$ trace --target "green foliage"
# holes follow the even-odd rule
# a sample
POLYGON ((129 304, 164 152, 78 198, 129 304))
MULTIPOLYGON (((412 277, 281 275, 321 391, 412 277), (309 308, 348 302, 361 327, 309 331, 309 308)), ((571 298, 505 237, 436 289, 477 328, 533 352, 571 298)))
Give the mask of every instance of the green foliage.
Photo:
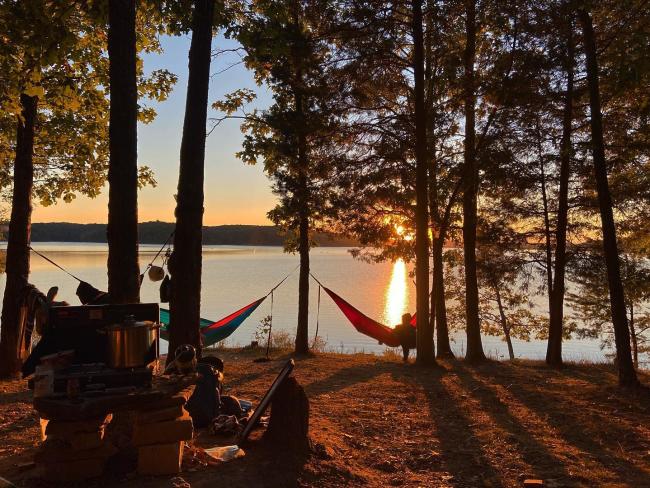
MULTIPOLYGON (((482 333, 502 337, 507 341, 512 338, 528 341, 532 339, 546 339, 546 318, 539 313, 538 305, 534 301, 535 270, 534 253, 525 246, 519 235, 503 222, 487 222, 483 221, 479 227, 478 238, 478 251, 479 313, 482 333)), ((462 328, 465 322, 464 283, 464 269, 460 250, 448 250, 445 256, 450 268, 446 276, 446 288, 451 305, 449 309, 450 325, 454 328, 462 328)), ((567 333, 572 329, 566 327, 567 333)))
POLYGON ((269 334, 271 334, 270 341, 270 349, 283 351, 292 349, 294 344, 295 338, 288 331, 280 329, 278 330, 272 330, 272 315, 266 315, 259 322, 254 333, 254 338, 258 343, 260 348, 266 349, 269 338, 269 334))
MULTIPOLYGON (((603 348, 612 346, 614 340, 610 313, 609 292, 605 267, 601 249, 599 243, 595 242, 584 246, 571 268, 571 280, 574 285, 566 297, 571 306, 573 318, 580 326, 577 331, 578 337, 599 339, 603 348)), ((644 363, 650 361, 650 264, 647 257, 625 251, 621 258, 621 274, 626 293, 626 308, 632 348, 635 363, 644 363)))
POLYGON ((254 334, 254 339, 261 345, 265 345, 268 340, 269 334, 271 330, 272 324, 272 315, 266 315, 261 319, 256 328, 254 334))
MULTIPOLYGON (((236 155, 247 164, 263 163, 266 172, 273 181, 273 191, 279 196, 279 204, 267 214, 271 220, 285 231, 287 238, 285 245, 288 250, 295 250, 301 212, 306 212, 311 232, 327 219, 330 209, 329 201, 333 164, 338 148, 334 143, 337 138, 337 95, 339 91, 328 65, 332 59, 331 46, 322 35, 330 6, 329 2, 253 1, 245 4, 238 14, 238 23, 229 31, 241 44, 245 50, 244 63, 252 71, 258 84, 268 86, 273 94, 272 107, 243 115, 242 130, 245 134, 242 150, 236 155)), ((245 104, 253 100, 253 92, 241 89, 226 96, 224 100, 213 103, 213 107, 231 116, 241 110, 245 104)))
POLYGON ((212 108, 221 112, 223 112, 229 116, 241 110, 246 104, 251 102, 256 98, 256 94, 252 90, 246 89, 239 89, 231 93, 226 94, 223 100, 217 101, 212 104, 212 108))
MULTIPOLYGON (((35 176, 35 195, 42 205, 50 205, 60 199, 69 202, 79 193, 92 197, 98 196, 106 179, 108 162, 108 61, 106 53, 106 22, 103 2, 96 3, 35 0, 28 2, 9 1, 0 5, 0 29, 11 42, 3 42, 0 51, 0 70, 3 82, 0 91, 0 123, 3 129, 0 136, 0 187, 11 186, 16 117, 20 117, 19 94, 24 93, 39 96, 34 154, 35 176)), ((146 75, 141 60, 138 64, 139 92, 142 99, 165 100, 176 81, 176 76, 163 69, 146 75)), ((142 2, 138 14, 138 48, 147 53, 161 50, 156 33, 161 29, 161 18, 153 16, 149 4, 142 2)), ((142 123, 149 123, 155 116, 155 111, 144 103, 140 105, 139 118, 142 123)), ((140 185, 156 185, 152 172, 147 166, 141 166, 140 185)))

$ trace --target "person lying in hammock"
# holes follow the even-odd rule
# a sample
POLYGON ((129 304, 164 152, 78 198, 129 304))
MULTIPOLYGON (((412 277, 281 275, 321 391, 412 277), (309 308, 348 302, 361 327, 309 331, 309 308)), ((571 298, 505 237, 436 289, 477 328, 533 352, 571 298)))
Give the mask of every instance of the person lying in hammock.
POLYGON ((403 361, 406 362, 408 361, 410 349, 416 348, 416 328, 411 325, 412 316, 409 312, 402 315, 402 322, 394 328, 395 335, 398 337, 403 353, 403 361))

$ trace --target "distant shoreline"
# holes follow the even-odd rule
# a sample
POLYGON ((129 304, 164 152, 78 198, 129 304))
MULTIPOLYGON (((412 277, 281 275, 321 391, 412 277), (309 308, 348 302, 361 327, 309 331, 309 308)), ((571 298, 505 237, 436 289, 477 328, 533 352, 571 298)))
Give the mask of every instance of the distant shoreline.
MULTIPOLYGON (((203 245, 210 245, 278 246, 284 246, 284 237, 279 228, 269 225, 219 225, 219 226, 203 226, 203 245)), ((84 224, 60 222, 50 223, 32 223, 31 242, 93 243, 106 244, 106 224, 84 224)), ((161 221, 139 223, 139 244, 162 244, 168 239, 174 228, 175 224, 161 221)), ((324 233, 318 233, 313 237, 319 247, 354 247, 359 244, 351 239, 324 233)))

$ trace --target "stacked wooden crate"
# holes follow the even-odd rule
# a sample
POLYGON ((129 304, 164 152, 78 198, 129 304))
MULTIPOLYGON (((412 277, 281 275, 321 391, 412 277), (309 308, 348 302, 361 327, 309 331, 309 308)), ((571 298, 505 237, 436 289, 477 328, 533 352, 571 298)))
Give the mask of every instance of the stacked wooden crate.
POLYGON ((74 421, 51 420, 41 419, 41 431, 44 441, 39 447, 35 457, 36 463, 43 468, 43 478, 54 481, 66 482, 101 476, 108 458, 117 451, 110 443, 105 441, 105 432, 106 426, 112 418, 110 414, 94 418, 74 421))
POLYGON ((138 449, 138 474, 151 475, 176 474, 181 471, 182 458, 185 442, 191 440, 193 436, 193 428, 192 419, 184 408, 187 396, 181 393, 167 400, 162 404, 151 410, 139 410, 133 432, 133 443, 138 449))

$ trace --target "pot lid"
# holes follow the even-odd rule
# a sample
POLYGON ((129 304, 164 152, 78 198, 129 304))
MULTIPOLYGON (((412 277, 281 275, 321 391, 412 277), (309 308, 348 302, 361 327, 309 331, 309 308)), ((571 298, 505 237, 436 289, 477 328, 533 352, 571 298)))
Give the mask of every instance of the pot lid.
POLYGON ((152 321, 132 321, 134 322, 119 323, 113 324, 106 327, 106 330, 125 330, 144 327, 149 328, 155 328, 161 325, 157 323, 152 321))

